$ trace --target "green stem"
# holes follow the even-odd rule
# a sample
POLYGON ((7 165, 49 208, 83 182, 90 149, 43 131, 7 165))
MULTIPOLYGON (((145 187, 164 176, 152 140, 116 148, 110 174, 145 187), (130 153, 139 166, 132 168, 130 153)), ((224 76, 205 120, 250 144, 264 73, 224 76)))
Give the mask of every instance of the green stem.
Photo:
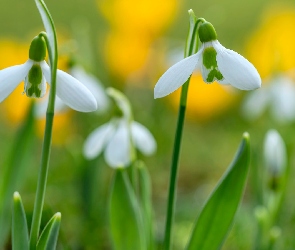
MULTIPOLYGON (((186 106, 187 100, 187 96, 190 79, 190 77, 183 85, 181 90, 180 103, 179 109, 177 126, 175 136, 174 145, 171 168, 169 189, 167 209, 166 221, 164 242, 163 249, 170 250, 171 244, 171 236, 175 206, 176 190, 177 176, 178 172, 179 158, 181 146, 183 126, 185 117, 186 106)), ((185 49, 185 57, 192 55, 198 49, 199 45, 199 40, 197 31, 199 24, 205 19, 198 19, 194 25, 192 33, 189 32, 189 47, 185 49)))
MULTIPOLYGON (((55 51, 55 57, 53 58, 50 56, 51 70, 51 85, 46 116, 46 120, 44 137, 41 160, 41 164, 39 172, 37 188, 32 221, 30 236, 30 250, 35 250, 38 240, 43 208, 47 181, 48 172, 50 155, 51 150, 52 132, 53 123, 54 117, 54 110, 56 90, 56 82, 57 60, 57 51, 55 51)), ((44 38, 47 44, 47 48, 51 49, 49 43, 46 33, 42 32, 41 34, 44 38)), ((51 55, 53 54, 51 53, 48 54, 51 55)))

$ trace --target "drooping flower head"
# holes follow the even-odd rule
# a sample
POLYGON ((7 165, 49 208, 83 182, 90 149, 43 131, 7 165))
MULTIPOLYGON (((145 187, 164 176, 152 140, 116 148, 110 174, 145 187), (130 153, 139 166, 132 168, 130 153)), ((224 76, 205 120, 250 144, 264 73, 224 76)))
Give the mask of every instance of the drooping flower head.
POLYGON ((221 84, 229 84, 241 90, 252 90, 261 87, 261 79, 256 69, 249 61, 239 54, 222 46, 218 41, 216 32, 212 24, 206 21, 198 26, 198 33, 201 44, 200 48, 197 53, 182 60, 171 67, 160 78, 155 87, 154 92, 155 98, 161 98, 171 93, 177 89, 187 81, 195 69, 201 71, 204 82, 209 83, 216 81, 221 84))
MULTIPOLYGON (((47 86, 46 83, 51 84, 51 79, 50 68, 45 61, 46 53, 46 44, 42 34, 41 33, 33 39, 29 51, 29 59, 23 64, 10 67, 0 71, 0 103, 24 80, 25 82, 24 89, 24 93, 29 97, 41 98, 45 95, 47 86)), ((57 77, 56 81, 57 95, 68 106, 78 111, 85 112, 90 112, 97 109, 97 103, 94 97, 86 87, 76 79, 68 74, 60 70, 57 70, 57 77)))
POLYGON ((113 99, 116 106, 115 111, 116 109, 115 115, 110 121, 94 130, 88 137, 85 142, 83 151, 86 158, 88 159, 92 159, 96 157, 104 150, 104 157, 108 165, 114 168, 129 166, 135 159, 135 147, 144 154, 149 155, 155 151, 156 147, 156 143, 151 133, 144 126, 139 123, 134 121, 133 118, 131 108, 128 99, 120 92, 110 87, 107 92, 113 99))

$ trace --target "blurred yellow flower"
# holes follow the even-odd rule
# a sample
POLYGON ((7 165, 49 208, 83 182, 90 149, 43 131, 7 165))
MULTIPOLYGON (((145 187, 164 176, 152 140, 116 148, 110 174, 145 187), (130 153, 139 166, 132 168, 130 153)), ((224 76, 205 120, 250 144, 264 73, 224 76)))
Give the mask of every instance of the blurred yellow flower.
MULTIPOLYGON (((67 112, 60 113, 56 113, 54 117, 53 129, 52 142, 54 144, 63 144, 66 140, 71 132, 73 131, 73 126, 71 119, 72 110, 68 110, 67 112)), ((42 119, 38 119, 37 122, 37 135, 41 138, 42 138, 44 134, 45 122, 46 122, 45 117, 42 119)))
MULTIPOLYGON (((236 96, 230 88, 230 87, 220 85, 215 82, 211 84, 206 84, 203 80, 201 74, 193 74, 190 82, 188 94, 187 107, 187 116, 189 119, 196 120, 204 122, 220 114, 230 107, 234 102, 236 100, 236 96)), ((172 94, 170 99, 175 109, 178 109, 179 105, 180 93, 180 89, 176 91, 176 93, 172 94)))
POLYGON ((97 1, 99 9, 108 21, 110 25, 111 30, 107 36, 104 53, 105 53, 106 62, 114 75, 125 80, 134 73, 140 71, 145 64, 148 58, 152 44, 155 40, 173 20, 179 3, 177 0, 165 0, 161 1, 151 0, 143 0, 139 1, 133 0, 106 0, 104 1, 97 1))
POLYGON ((289 70, 295 68, 295 34, 294 30, 295 24, 295 8, 282 8, 275 6, 268 10, 265 15, 263 21, 250 39, 247 48, 247 57, 256 67, 262 78, 268 77, 277 72, 289 70))
POLYGON ((102 13, 109 22, 112 27, 117 28, 123 31, 138 31, 140 35, 146 33, 151 36, 155 36, 162 32, 164 28, 170 24, 174 17, 177 8, 179 3, 175 0, 160 0, 162 1, 154 0, 107 0, 103 1, 99 0, 97 2, 98 6, 102 13))
POLYGON ((107 53, 106 60, 107 64, 111 67, 112 71, 122 77, 126 78, 132 73, 140 70, 145 63, 148 56, 149 51, 150 43, 149 39, 138 35, 131 31, 130 34, 122 32, 111 32, 108 36, 106 43, 106 49, 107 53))

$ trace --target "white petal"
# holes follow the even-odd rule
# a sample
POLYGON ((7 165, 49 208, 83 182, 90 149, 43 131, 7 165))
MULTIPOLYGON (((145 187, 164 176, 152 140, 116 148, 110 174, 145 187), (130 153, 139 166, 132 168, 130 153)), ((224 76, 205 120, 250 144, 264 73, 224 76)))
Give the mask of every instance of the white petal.
POLYGON ((128 166, 131 162, 131 154, 130 141, 131 139, 128 127, 128 125, 127 121, 123 120, 119 123, 119 124, 115 133, 108 144, 104 153, 107 164, 114 168, 123 167, 124 167, 128 166))
POLYGON ((246 59, 238 53, 231 50, 224 48, 218 41, 214 41, 213 45, 217 53, 216 61, 217 60, 218 67, 224 78, 220 83, 228 83, 237 88, 243 90, 252 90, 261 87, 261 79, 255 67, 246 59))
POLYGON ((171 93, 176 90, 183 84, 184 84, 193 72, 195 68, 196 68, 202 52, 202 49, 195 54, 182 60, 171 67, 161 76, 156 85, 154 89, 154 98, 160 98, 170 94, 171 93))
POLYGON ((289 78, 285 77, 280 77, 276 79, 271 87, 272 100, 271 105, 271 110, 272 114, 276 120, 282 123, 286 122, 290 122, 295 120, 295 88, 294 84, 289 78))
POLYGON ((6 68, 0 71, 0 102, 2 102, 25 78, 33 64, 33 60, 28 60, 27 62, 21 65, 11 66, 13 67, 6 68))
POLYGON ((264 157, 266 166, 268 167, 272 174, 276 175, 277 174, 282 174, 282 173, 286 167, 286 161, 287 157, 286 152, 286 147, 284 142, 280 135, 276 130, 272 129, 267 132, 264 142, 264 157))
POLYGON ((108 141, 113 134, 115 130, 114 124, 110 122, 99 127, 92 132, 87 138, 84 144, 83 151, 84 156, 88 159, 92 159, 99 155, 101 153, 105 146, 108 141))
POLYGON ((108 108, 109 104, 109 99, 105 92, 102 84, 97 78, 92 75, 85 72, 81 67, 76 66, 71 69, 71 75, 77 79, 88 88, 95 98, 96 99, 98 108, 97 109, 98 112, 104 111, 108 108))
POLYGON ((132 122, 131 125, 131 130, 133 141, 135 145, 135 147, 139 149, 142 153, 146 155, 150 155, 154 153, 156 149, 156 142, 153 136, 148 129, 139 123, 137 122, 132 122))
MULTIPOLYGON (((81 83, 76 79, 68 74, 60 70, 57 70, 56 89, 56 94, 61 98, 64 103, 73 109, 82 112, 91 112, 97 110, 97 103, 94 97, 88 89, 81 83)), ((44 61, 40 64, 45 76, 49 84, 51 81, 50 68, 44 61)))
POLYGON ((269 88, 266 86, 262 88, 249 93, 246 97, 242 106, 242 113, 245 118, 249 120, 253 120, 258 118, 263 113, 266 108, 266 107, 270 101, 270 93, 269 88))

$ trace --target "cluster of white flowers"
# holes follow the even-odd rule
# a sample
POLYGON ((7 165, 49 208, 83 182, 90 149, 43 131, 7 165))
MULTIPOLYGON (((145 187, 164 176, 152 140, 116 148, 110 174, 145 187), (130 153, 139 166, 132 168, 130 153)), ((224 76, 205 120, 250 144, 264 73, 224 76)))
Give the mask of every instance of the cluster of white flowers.
MULTIPOLYGON (((231 50, 225 48, 218 42, 215 30, 211 24, 207 22, 203 22, 198 29, 200 40, 202 43, 197 53, 182 60, 167 70, 157 83, 154 92, 155 98, 163 97, 171 93, 186 82, 195 69, 200 70, 206 83, 210 83, 216 81, 222 84, 230 84, 235 87, 244 90, 251 90, 261 87, 261 80, 257 71, 251 63, 239 54, 231 50)), ((128 100, 119 92, 113 89, 109 89, 108 93, 114 100, 117 106, 121 111, 122 115, 115 117, 109 122, 93 131, 86 140, 84 147, 84 153, 87 159, 91 159, 97 156, 105 149, 104 153, 106 161, 111 167, 126 167, 133 161, 135 147, 148 156, 156 150, 156 143, 150 132, 142 125, 133 121, 131 109, 128 100)), ((32 41, 29 54, 29 59, 23 64, 10 67, 0 71, 0 102, 4 100, 17 86, 21 81, 25 81, 24 91, 28 97, 43 97, 46 92, 46 81, 50 86, 51 80, 50 68, 45 60, 46 50, 46 46, 43 37, 39 35, 32 41)), ((75 67, 70 71, 73 76, 57 69, 56 88, 56 111, 62 111, 66 105, 78 111, 85 112, 89 112, 97 110, 105 110, 109 103, 108 98, 103 89, 94 77, 88 74, 79 67, 75 67)), ((46 98, 37 110, 37 116, 42 116, 46 108, 47 102, 46 98)))

